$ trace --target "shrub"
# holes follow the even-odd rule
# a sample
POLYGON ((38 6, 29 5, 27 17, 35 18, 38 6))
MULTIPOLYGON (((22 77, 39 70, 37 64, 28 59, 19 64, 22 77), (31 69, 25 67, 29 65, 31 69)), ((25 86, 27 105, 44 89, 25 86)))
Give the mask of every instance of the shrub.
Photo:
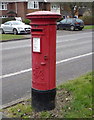
POLYGON ((29 25, 30 24, 30 20, 28 19, 24 19, 23 21, 24 23, 29 25))
POLYGON ((94 16, 84 16, 80 18, 84 21, 85 26, 86 25, 94 25, 94 16))
MULTIPOLYGON (((11 17, 7 18, 0 18, 0 20, 2 24, 8 21, 15 20, 15 18, 14 17, 11 17)), ((26 19, 22 21, 26 24, 30 24, 30 20, 28 19, 26 19)))
POLYGON ((15 18, 14 17, 10 17, 8 18, 0 18, 0 20, 2 23, 2 24, 8 21, 15 20, 15 18))

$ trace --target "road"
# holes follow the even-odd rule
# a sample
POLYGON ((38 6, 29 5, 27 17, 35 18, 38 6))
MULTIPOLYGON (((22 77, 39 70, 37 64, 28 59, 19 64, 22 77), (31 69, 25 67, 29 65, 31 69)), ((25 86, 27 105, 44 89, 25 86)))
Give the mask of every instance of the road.
MULTIPOLYGON (((2 70, 3 78, 1 75, 0 78, 2 78, 2 103, 3 105, 6 104, 10 102, 26 96, 26 95, 30 94, 31 86, 31 74, 32 70, 31 65, 31 41, 29 40, 19 40, 21 41, 16 41, 0 43, 1 45, 2 43, 2 70)), ((56 75, 57 85, 58 85, 67 81, 75 78, 79 76, 88 72, 92 71, 92 32, 90 31, 76 31, 72 33, 73 32, 69 31, 67 32, 69 33, 64 35, 64 30, 62 36, 62 31, 58 31, 57 34, 57 41, 56 46, 57 44, 56 55, 56 75)), ((1 48, 0 50, 1 52, 1 48)))

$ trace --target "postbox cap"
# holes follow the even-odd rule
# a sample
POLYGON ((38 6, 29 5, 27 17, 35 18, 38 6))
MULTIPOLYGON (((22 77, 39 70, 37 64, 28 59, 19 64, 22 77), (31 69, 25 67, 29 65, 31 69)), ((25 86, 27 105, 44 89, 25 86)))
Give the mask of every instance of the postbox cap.
POLYGON ((61 17, 61 14, 59 14, 49 11, 35 11, 37 12, 33 12, 26 15, 28 19, 37 18, 56 18, 57 19, 61 17))

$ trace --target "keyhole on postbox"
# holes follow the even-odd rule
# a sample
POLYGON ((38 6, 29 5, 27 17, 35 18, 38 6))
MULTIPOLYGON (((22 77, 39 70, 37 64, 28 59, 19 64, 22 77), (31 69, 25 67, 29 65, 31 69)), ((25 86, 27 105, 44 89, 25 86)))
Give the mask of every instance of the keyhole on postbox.
POLYGON ((48 56, 46 54, 44 57, 44 60, 47 60, 48 58, 48 56))
MULTIPOLYGON (((43 66, 46 65, 46 62, 41 62, 42 67, 43 66)), ((45 55, 44 58, 44 60, 47 60, 48 58, 49 57, 45 55)))

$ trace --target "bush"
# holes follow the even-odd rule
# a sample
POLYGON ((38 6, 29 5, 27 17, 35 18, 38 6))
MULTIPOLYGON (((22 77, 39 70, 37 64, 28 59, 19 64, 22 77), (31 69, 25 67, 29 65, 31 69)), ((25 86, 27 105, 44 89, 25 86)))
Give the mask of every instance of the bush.
POLYGON ((15 18, 14 17, 10 17, 8 18, 0 18, 0 20, 2 23, 2 24, 8 21, 15 20, 15 18))
MULTIPOLYGON (((15 18, 14 17, 11 17, 7 18, 0 18, 0 20, 2 24, 8 21, 15 20, 15 18)), ((28 19, 26 19, 22 21, 26 24, 30 24, 30 20, 28 19)))
POLYGON ((80 18, 84 21, 85 26, 86 25, 94 25, 94 16, 84 16, 80 18))
POLYGON ((28 19, 24 19, 23 21, 24 23, 29 25, 30 24, 30 20, 28 19))

